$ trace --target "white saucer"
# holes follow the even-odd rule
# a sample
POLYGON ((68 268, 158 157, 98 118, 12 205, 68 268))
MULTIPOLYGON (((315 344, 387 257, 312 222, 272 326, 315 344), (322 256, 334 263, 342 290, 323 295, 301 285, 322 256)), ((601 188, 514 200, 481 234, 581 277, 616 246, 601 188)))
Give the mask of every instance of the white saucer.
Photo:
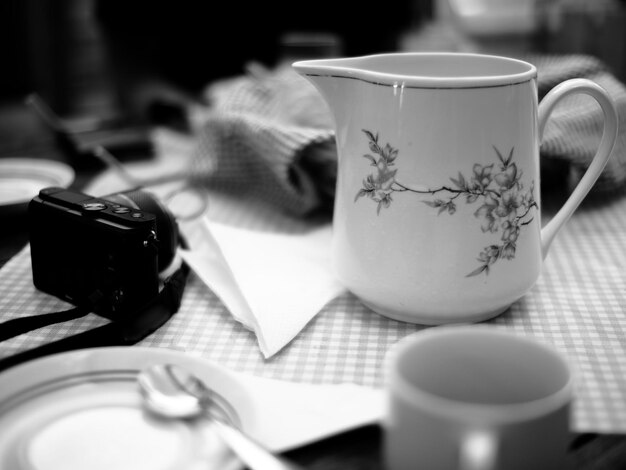
POLYGON ((16 158, 0 158, 0 208, 26 203, 38 194, 39 190, 50 186, 67 187, 74 181, 75 173, 70 166, 53 160, 25 158, 18 157, 16 158))
POLYGON ((252 400, 236 376, 211 362, 166 349, 134 347, 115 347, 90 349, 59 354, 33 361, 11 369, 0 375, 0 468, 16 470, 89 469, 144 470, 185 470, 194 468, 217 469, 238 468, 239 463, 213 432, 210 423, 205 420, 163 420, 152 415, 143 408, 136 377, 139 370, 151 364, 168 362, 185 366, 204 380, 222 398, 221 405, 237 418, 245 431, 256 427, 252 400))

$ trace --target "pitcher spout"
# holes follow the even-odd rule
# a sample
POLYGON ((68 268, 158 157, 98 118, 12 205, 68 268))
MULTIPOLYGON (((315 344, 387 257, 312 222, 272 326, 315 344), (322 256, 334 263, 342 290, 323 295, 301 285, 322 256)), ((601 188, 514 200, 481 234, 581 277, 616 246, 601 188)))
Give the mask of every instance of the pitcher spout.
POLYGON ((322 96, 333 114, 336 115, 337 107, 344 100, 341 99, 343 82, 337 78, 342 77, 347 75, 351 69, 351 63, 355 59, 345 58, 331 59, 306 60, 293 63, 292 67, 296 72, 315 86, 322 96))
POLYGON ((292 65, 295 71, 304 76, 331 76, 338 73, 343 73, 354 65, 358 58, 333 58, 329 59, 304 60, 295 62, 292 65))

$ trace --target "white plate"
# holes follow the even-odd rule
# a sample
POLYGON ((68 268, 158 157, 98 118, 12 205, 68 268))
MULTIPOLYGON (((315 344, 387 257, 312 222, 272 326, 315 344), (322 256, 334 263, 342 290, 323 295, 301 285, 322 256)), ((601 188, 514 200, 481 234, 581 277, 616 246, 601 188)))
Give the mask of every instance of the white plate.
POLYGON ((138 371, 151 364, 168 362, 184 366, 198 375, 221 397, 223 406, 236 415, 243 429, 248 431, 256 428, 254 407, 250 397, 236 375, 210 362, 172 350, 137 347, 113 347, 82 350, 54 355, 21 365, 0 374, 0 468, 16 470, 83 469, 152 470, 222 469, 238 467, 238 462, 212 431, 210 423, 205 420, 161 420, 144 410, 136 379, 138 371))
POLYGON ((0 207, 26 203, 38 194, 39 190, 50 186, 67 187, 74 181, 75 171, 69 166, 57 161, 42 159, 20 158, 0 158, 0 207))

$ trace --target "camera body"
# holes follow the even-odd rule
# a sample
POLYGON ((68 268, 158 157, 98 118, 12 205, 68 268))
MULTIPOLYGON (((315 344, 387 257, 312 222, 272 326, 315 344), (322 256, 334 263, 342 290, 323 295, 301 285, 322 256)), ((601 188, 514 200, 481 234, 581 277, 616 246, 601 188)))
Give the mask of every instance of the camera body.
POLYGON ((159 287, 157 217, 153 213, 112 200, 94 197, 75 191, 54 187, 44 189, 28 204, 33 281, 36 288, 65 300, 77 306, 83 306, 106 318, 115 319, 136 311, 158 295, 159 287))

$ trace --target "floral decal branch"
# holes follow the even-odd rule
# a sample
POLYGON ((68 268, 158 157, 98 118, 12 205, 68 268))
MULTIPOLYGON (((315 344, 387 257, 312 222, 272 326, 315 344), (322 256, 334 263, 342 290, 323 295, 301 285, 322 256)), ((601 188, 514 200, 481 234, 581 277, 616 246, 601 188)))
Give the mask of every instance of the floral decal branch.
POLYGON ((456 211, 458 202, 464 199, 466 204, 479 204, 473 215, 482 220, 481 227, 482 233, 495 233, 501 231, 500 243, 486 246, 478 256, 479 266, 465 276, 475 276, 482 273, 489 274, 490 267, 499 260, 510 260, 515 257, 517 241, 522 227, 531 223, 534 217, 533 210, 539 209, 534 197, 534 180, 527 190, 521 181, 522 173, 513 161, 514 147, 506 157, 494 146, 498 161, 487 165, 474 164, 471 177, 467 178, 460 172, 456 178, 450 178, 451 185, 443 185, 434 189, 408 187, 397 181, 395 163, 399 151, 387 143, 383 147, 379 142, 379 136, 368 130, 363 130, 368 139, 370 152, 363 155, 376 170, 367 176, 355 198, 355 202, 363 196, 377 202, 377 214, 391 205, 394 193, 407 192, 439 196, 422 202, 428 206, 437 210, 438 214, 447 213, 452 216, 456 211))

